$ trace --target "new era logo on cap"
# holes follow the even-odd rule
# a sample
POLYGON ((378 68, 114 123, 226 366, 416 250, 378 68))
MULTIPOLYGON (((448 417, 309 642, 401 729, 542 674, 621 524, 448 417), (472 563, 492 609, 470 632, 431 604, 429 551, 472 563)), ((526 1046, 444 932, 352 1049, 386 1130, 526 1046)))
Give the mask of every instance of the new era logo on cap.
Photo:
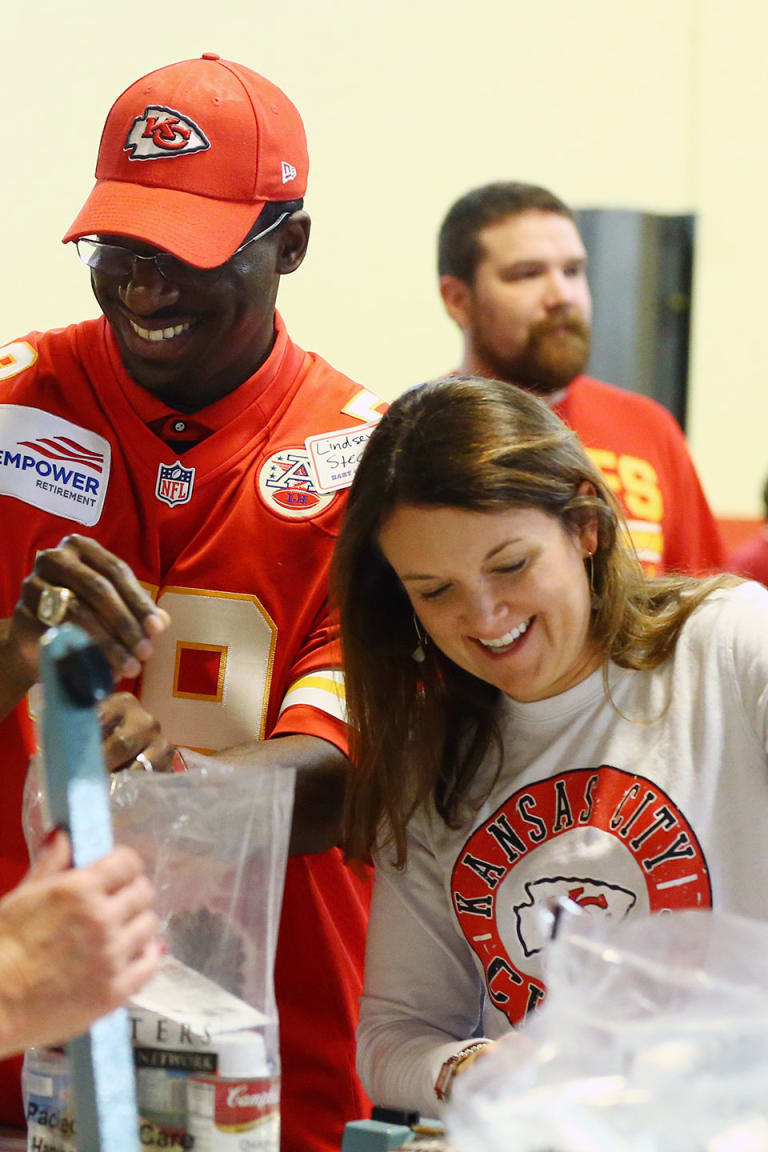
POLYGON ((210 143, 202 129, 192 120, 176 110, 162 106, 147 106, 142 116, 134 118, 123 149, 129 153, 129 160, 148 160, 178 155, 186 155, 210 149, 210 143))
POLYGON ((297 175, 297 169, 292 165, 286 161, 282 161, 282 183, 284 184, 295 179, 297 175))

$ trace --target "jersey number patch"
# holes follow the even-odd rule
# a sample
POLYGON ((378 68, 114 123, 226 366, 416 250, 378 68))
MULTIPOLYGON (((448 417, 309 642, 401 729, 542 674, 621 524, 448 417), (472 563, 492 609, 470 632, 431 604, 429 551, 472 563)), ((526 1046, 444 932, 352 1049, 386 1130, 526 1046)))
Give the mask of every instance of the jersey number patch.
POLYGON ((255 596, 168 586, 157 598, 157 604, 171 615, 171 626, 153 642, 155 653, 145 671, 140 696, 149 712, 162 718, 165 737, 172 743, 207 752, 265 738, 269 697, 278 627, 255 596))

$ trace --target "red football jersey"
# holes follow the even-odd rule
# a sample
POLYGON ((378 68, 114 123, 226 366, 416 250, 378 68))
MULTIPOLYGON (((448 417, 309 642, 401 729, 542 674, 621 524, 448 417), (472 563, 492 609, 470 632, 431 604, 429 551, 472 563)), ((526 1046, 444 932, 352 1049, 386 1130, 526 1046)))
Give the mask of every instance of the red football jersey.
MULTIPOLYGON (((206 752, 282 733, 308 733, 345 747, 343 686, 336 643, 327 608, 328 572, 346 493, 321 490, 314 481, 305 440, 312 435, 359 428, 378 417, 385 406, 379 399, 291 342, 278 316, 276 344, 266 363, 239 389, 193 416, 209 433, 180 458, 147 424, 162 415, 182 430, 186 419, 135 385, 124 371, 111 329, 103 318, 43 334, 35 333, 0 350, 0 506, 6 547, 0 572, 1 617, 9 617, 37 551, 56 545, 68 532, 87 534, 124 559, 171 617, 171 627, 154 643, 155 654, 136 690, 171 742, 206 752)), ((289 860, 276 965, 276 987, 281 1027, 284 1149, 338 1152, 344 1121, 365 1114, 366 1101, 354 1072, 354 1041, 369 891, 367 879, 345 868, 339 851, 289 860)), ((6 892, 26 870, 26 853, 20 826, 22 788, 33 735, 25 703, 3 722, 4 803, 0 808, 0 886, 6 892)), ((6 1102, 0 1120, 20 1122, 20 1108, 6 1102)))
POLYGON ((565 398, 554 410, 577 434, 621 505, 639 558, 648 576, 671 572, 702 573, 723 570, 724 550, 720 535, 689 454, 683 433, 670 413, 652 399, 582 375, 569 385, 565 398))

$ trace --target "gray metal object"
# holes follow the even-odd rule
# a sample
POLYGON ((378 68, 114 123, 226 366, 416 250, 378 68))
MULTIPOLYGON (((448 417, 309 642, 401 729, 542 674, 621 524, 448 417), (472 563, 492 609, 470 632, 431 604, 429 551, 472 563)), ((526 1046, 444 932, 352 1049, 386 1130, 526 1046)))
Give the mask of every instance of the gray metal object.
POLYGON ((689 215, 658 215, 629 210, 586 209, 576 212, 577 223, 588 252, 588 274, 593 300, 593 341, 589 373, 607 381, 654 398, 670 410, 684 429, 686 420, 694 232, 694 218, 689 215))

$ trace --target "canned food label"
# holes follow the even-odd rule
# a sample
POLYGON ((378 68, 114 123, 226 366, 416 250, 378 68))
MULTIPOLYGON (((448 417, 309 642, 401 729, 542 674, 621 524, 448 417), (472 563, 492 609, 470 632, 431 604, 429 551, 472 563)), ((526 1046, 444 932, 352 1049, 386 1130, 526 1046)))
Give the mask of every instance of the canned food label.
POLYGON ((276 1152, 279 1144, 279 1078, 241 1079, 197 1078, 188 1082, 189 1131, 195 1137, 195 1152, 219 1152, 229 1148, 257 1152, 276 1152))

